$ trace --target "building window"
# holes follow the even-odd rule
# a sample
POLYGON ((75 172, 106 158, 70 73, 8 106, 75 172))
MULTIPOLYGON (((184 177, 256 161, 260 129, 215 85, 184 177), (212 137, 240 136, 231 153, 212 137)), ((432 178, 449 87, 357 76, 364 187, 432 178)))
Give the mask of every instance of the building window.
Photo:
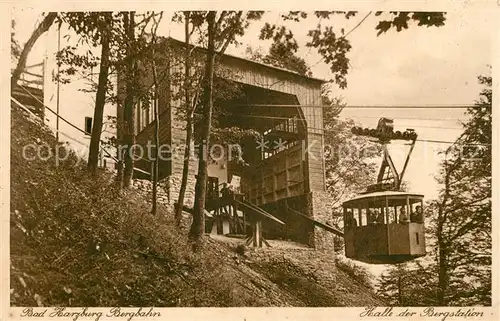
MULTIPOLYGON (((137 114, 138 114, 137 120, 138 124, 138 129, 139 133, 141 131, 150 124, 154 121, 154 101, 153 97, 151 97, 147 105, 144 105, 142 101, 139 100, 136 105, 137 114)), ((158 103, 158 99, 156 99, 157 104, 158 103)))
MULTIPOLYGON (((286 119, 263 132, 264 139, 274 132, 279 134, 273 136, 275 137, 279 137, 281 132, 299 133, 299 118, 296 116, 286 119)), ((271 140, 268 140, 269 147, 270 147, 268 151, 262 151, 261 156, 262 159, 266 159, 290 148, 296 146, 299 142, 295 140, 287 141, 272 141, 276 138, 272 138, 271 140)))
POLYGON ((91 135, 92 129, 92 119, 93 121, 92 117, 85 117, 85 128, 84 130, 87 135, 91 135))

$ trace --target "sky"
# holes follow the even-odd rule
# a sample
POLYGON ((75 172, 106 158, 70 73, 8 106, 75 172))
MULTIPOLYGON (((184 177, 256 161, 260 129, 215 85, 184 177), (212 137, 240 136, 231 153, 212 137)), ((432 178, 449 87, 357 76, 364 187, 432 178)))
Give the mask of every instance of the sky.
MULTIPOLYGON (((351 107, 342 111, 341 118, 351 118, 364 127, 375 127, 380 117, 394 118, 396 130, 414 129, 419 135, 419 139, 428 140, 454 141, 461 132, 460 122, 465 120, 463 109, 436 109, 432 106, 472 104, 477 98, 482 88, 477 82, 477 76, 488 72, 487 64, 491 64, 492 48, 491 38, 495 12, 470 9, 466 11, 452 11, 447 13, 445 26, 437 28, 418 27, 414 23, 409 29, 398 33, 394 29, 378 37, 375 27, 380 18, 372 14, 348 36, 352 46, 349 54, 350 66, 347 89, 333 88, 333 95, 340 97, 351 107), (413 105, 429 107, 424 109, 370 109, 355 107, 368 105, 387 106, 413 105)), ((439 152, 450 145, 426 142, 417 142, 410 161, 405 179, 409 181, 412 191, 426 194, 428 198, 435 198, 439 188, 434 178, 439 168, 439 152)), ((312 17, 299 23, 287 23, 288 27, 293 31, 300 47, 298 54, 311 66, 314 77, 328 80, 332 77, 328 66, 322 62, 318 53, 304 46, 307 41, 307 31, 317 26, 318 18, 312 17)), ((247 44, 254 49, 261 48, 266 51, 270 45, 270 41, 261 41, 257 38, 264 22, 280 23, 280 12, 266 12, 261 21, 252 23, 244 36, 239 39, 243 45, 228 48, 228 53, 243 57, 247 44)), ((16 37, 22 44, 30 36, 40 14, 32 10, 14 10, 13 15, 17 22, 16 37)), ((354 28, 369 12, 361 12, 347 21, 341 16, 321 21, 321 25, 331 25, 337 30, 343 28, 348 31, 354 28)), ((183 26, 170 22, 171 13, 165 11, 165 16, 158 31, 160 35, 183 39, 183 26)), ((402 167, 408 146, 400 143, 395 143, 390 146, 397 167, 402 167)), ((29 60, 35 64, 45 52, 45 46, 53 45, 54 39, 47 37, 37 45, 29 60)))

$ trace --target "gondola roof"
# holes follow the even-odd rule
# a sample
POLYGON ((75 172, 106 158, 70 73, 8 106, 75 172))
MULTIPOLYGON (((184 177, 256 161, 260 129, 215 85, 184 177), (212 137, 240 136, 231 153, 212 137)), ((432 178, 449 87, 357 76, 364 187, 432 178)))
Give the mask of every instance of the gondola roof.
POLYGON ((351 203, 356 203, 364 201, 366 201, 388 197, 408 196, 418 198, 422 198, 425 196, 421 194, 420 194, 396 191, 381 191, 379 192, 371 192, 373 193, 362 194, 347 201, 342 204, 345 206, 353 204, 351 203))

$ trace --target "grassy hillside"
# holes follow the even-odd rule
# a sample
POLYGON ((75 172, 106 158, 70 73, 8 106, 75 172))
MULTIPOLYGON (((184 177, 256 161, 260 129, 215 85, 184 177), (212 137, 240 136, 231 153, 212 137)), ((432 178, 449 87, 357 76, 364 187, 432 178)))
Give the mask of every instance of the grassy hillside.
MULTIPOLYGON (((11 305, 16 306, 290 306, 340 306, 383 305, 369 289, 341 270, 337 271, 341 286, 328 287, 297 269, 289 268, 293 264, 271 265, 236 253, 233 246, 205 238, 203 257, 191 253, 185 230, 175 229, 168 208, 160 206, 158 215, 154 217, 150 214, 150 207, 144 198, 132 191, 119 192, 113 185, 113 177, 103 172, 96 178, 89 178, 82 161, 73 154, 66 160, 56 165, 54 158, 43 160, 34 156, 34 148, 25 149, 26 146, 39 147, 45 157, 50 145, 54 153, 55 140, 52 134, 39 123, 14 106, 12 112, 11 177, 11 257, 11 305)), ((61 153, 67 149, 61 144, 61 153)))

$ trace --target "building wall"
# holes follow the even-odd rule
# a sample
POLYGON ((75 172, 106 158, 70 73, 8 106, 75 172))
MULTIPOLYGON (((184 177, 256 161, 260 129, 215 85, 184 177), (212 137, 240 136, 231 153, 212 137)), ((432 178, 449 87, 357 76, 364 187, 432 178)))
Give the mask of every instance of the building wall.
MULTIPOLYGON (((196 159, 191 159, 190 162, 188 178, 186 186, 186 192, 184 200, 184 205, 192 207, 194 203, 194 193, 195 189, 196 177, 198 170, 198 163, 196 159)), ((182 179, 182 167, 180 169, 172 172, 169 176, 169 184, 170 188, 169 190, 171 202, 177 202, 181 183, 182 179)), ((222 164, 226 164, 226 160, 222 160, 216 163, 209 164, 208 169, 208 175, 211 177, 217 177, 219 181, 219 184, 225 183, 229 183, 228 179, 227 164, 222 169, 221 166, 222 164)))
MULTIPOLYGON (((312 205, 312 211, 314 214, 314 219, 323 223, 331 225, 332 223, 332 210, 329 204, 331 198, 326 191, 320 191, 318 190, 311 193, 312 205)), ((314 225, 314 234, 312 242, 316 248, 324 249, 329 250, 334 250, 334 234, 314 225)))
MULTIPOLYGON (((304 182, 303 196, 308 200, 304 202, 302 212, 324 223, 330 215, 329 209, 325 208, 326 201, 323 153, 323 136, 322 132, 323 124, 321 105, 321 82, 316 80, 310 80, 292 73, 254 64, 247 61, 226 56, 222 56, 219 60, 217 74, 231 80, 250 85, 295 95, 301 105, 300 109, 307 123, 306 148, 302 157, 306 170, 307 178, 304 182)), ((174 80, 162 87, 162 96, 160 105, 168 110, 161 117, 161 143, 171 144, 173 152, 170 164, 164 165, 170 168, 169 179, 170 199, 176 202, 182 174, 186 130, 185 129, 186 123, 178 114, 182 107, 181 88, 174 80)), ((315 228, 309 223, 305 229, 307 235, 308 243, 318 248, 326 247, 334 241, 329 242, 330 236, 322 231, 315 228)), ((190 169, 185 204, 190 206, 194 197, 194 191, 195 175, 197 171, 197 163, 192 159, 190 169)), ((183 73, 183 64, 179 52, 175 52, 171 57, 168 68, 172 80, 178 75, 183 73)), ((227 182, 227 164, 222 163, 209 165, 209 175, 219 177, 219 183, 227 182)), ((137 141, 143 143, 146 138, 152 134, 148 128, 144 133, 137 135, 137 141)), ((288 220, 298 221, 298 218, 288 218, 288 220)), ((165 53, 171 54, 172 50, 165 53)))
MULTIPOLYGON (((279 91, 290 94, 295 95, 302 106, 300 107, 307 123, 307 144, 311 146, 307 155, 303 155, 308 159, 310 188, 313 190, 325 190, 324 162, 323 161, 323 115, 321 107, 322 103, 321 90, 321 82, 317 80, 307 80, 303 77, 289 72, 278 70, 229 56, 222 56, 219 60, 218 74, 226 78, 242 83, 267 89, 279 91)), ((176 108, 180 108, 181 100, 172 101, 172 135, 173 143, 182 142, 185 132, 184 130, 185 126, 184 122, 176 120, 176 108)), ((183 73, 183 66, 178 57, 174 57, 172 64, 172 73, 183 73)), ((178 86, 172 85, 172 92, 178 92, 178 86)), ((175 163, 172 171, 176 171, 175 163)))
MULTIPOLYGON (((158 83, 157 96, 159 124, 159 146, 163 146, 160 150, 159 173, 159 178, 162 179, 170 175, 172 171, 172 158, 178 156, 171 148, 171 124, 169 78, 170 71, 168 66, 157 66, 158 83)), ((149 119, 154 120, 154 100, 152 99, 149 106, 141 106, 136 102, 134 105, 135 121, 134 125, 136 136, 136 145, 141 147, 136 147, 136 159, 135 166, 151 174, 154 157, 154 149, 147 146, 154 146, 154 139, 156 126, 154 122, 148 123, 144 118, 144 110, 153 115, 149 119), (145 126, 141 128, 143 121, 145 126)), ((124 124, 123 117, 123 110, 125 98, 125 82, 121 74, 118 89, 118 100, 117 117, 118 121, 124 124)), ((143 87, 143 91, 149 90, 153 98, 154 88, 154 82, 151 70, 147 66, 141 71, 144 76, 142 81, 143 87)), ((148 178, 146 174, 136 172, 137 177, 148 178)))
MULTIPOLYGON (((242 83, 295 95, 302 106, 300 107, 307 124, 306 149, 302 158, 305 162, 307 179, 305 180, 302 192, 309 201, 303 205, 302 212, 322 222, 328 221, 331 214, 330 209, 326 207, 327 194, 326 196, 323 150, 323 115, 320 107, 322 103, 321 92, 321 81, 309 80, 292 73, 254 64, 247 61, 222 55, 219 59, 218 75, 222 75, 226 78, 242 83)), ((302 231, 292 227, 285 235, 293 234, 302 241, 318 248, 333 248, 333 235, 318 228, 314 228, 309 222, 302 222, 302 231)), ((172 143, 182 145, 185 140, 185 122, 176 118, 177 108, 181 107, 181 101, 172 100, 172 143)), ((172 165, 172 176, 176 177, 182 170, 182 162, 173 160, 172 165)), ((177 57, 172 60, 175 67, 171 68, 173 73, 183 73, 183 65, 177 57)), ((282 217, 286 221, 300 221, 299 218, 282 217)), ((209 176, 216 176, 215 171, 209 169, 209 176)), ((179 88, 175 85, 171 87, 173 92, 177 92, 179 88)), ((275 214, 279 217, 282 213, 278 210, 275 214)), ((193 175, 197 169, 193 168, 193 175)))
MULTIPOLYGON (((79 130, 85 130, 85 117, 91 117, 93 121, 95 103, 95 93, 82 92, 82 89, 91 89, 91 81, 82 79, 80 77, 74 76, 69 84, 60 84, 59 89, 59 115, 78 128, 78 130, 61 119, 59 119, 59 141, 68 143, 71 148, 80 156, 87 161, 88 157, 88 150, 90 142, 90 135, 82 132, 79 130)), ((52 80, 52 74, 56 69, 54 59, 48 59, 46 67, 44 86, 44 104, 55 112, 57 112, 57 83, 52 80)), ((116 106, 112 104, 106 104, 104 109, 103 126, 101 140, 105 142, 110 142, 112 138, 116 136, 116 128, 113 121, 110 117, 114 118, 116 114, 116 106)), ((57 116, 46 108, 45 113, 45 123, 55 131, 57 124, 57 116)), ((114 159, 103 152, 100 158, 100 166, 105 166, 111 170, 114 168, 114 159)), ((117 151, 113 143, 108 145, 102 145, 109 154, 115 156, 117 151)), ((116 78, 111 78, 112 83, 116 84, 116 78)), ((92 79, 97 82, 97 75, 92 79)), ((97 73, 98 69, 93 72, 97 73)))
POLYGON ((305 179, 306 168, 302 153, 303 148, 302 144, 298 144, 269 157, 258 163, 249 167, 246 171, 247 175, 243 177, 243 183, 245 186, 246 196, 253 204, 260 205, 275 202, 281 199, 302 195, 307 192, 307 179, 305 179))
POLYGON ((310 213, 311 209, 310 199, 310 194, 302 194, 300 195, 280 200, 276 202, 266 204, 261 207, 282 221, 286 222, 286 224, 282 225, 272 222, 266 222, 263 227, 264 229, 264 237, 275 238, 294 241, 312 246, 315 246, 314 239, 314 227, 310 221, 302 217, 286 211, 287 207, 295 210, 301 213, 310 213))
POLYGON ((225 71, 225 75, 230 79, 251 85, 295 95, 300 103, 302 112, 307 124, 307 144, 312 147, 305 156, 308 161, 310 190, 325 190, 325 183, 323 155, 323 116, 322 109, 318 107, 322 106, 321 89, 321 82, 313 80, 306 80, 305 78, 286 71, 281 71, 263 66, 259 67, 248 61, 242 60, 227 56, 224 56, 221 60, 221 69, 225 71))

